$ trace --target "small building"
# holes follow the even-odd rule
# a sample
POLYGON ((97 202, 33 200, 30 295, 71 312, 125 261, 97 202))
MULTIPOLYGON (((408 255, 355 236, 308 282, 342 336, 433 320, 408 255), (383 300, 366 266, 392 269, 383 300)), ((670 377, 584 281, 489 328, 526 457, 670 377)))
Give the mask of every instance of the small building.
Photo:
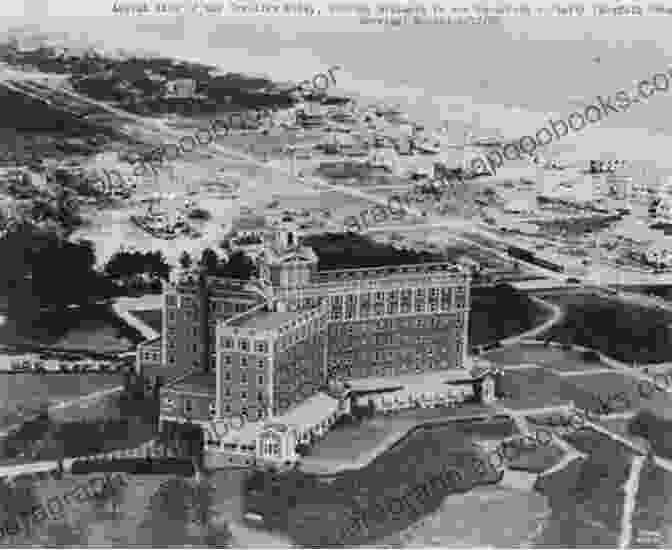
POLYGON ((146 373, 149 368, 161 367, 163 363, 161 355, 162 351, 162 340, 160 336, 159 337, 140 343, 136 349, 136 372, 139 374, 146 373))
POLYGON ((166 83, 166 91, 170 96, 180 98, 190 98, 194 96, 196 89, 196 81, 193 79, 184 78, 182 79, 177 79, 166 83))

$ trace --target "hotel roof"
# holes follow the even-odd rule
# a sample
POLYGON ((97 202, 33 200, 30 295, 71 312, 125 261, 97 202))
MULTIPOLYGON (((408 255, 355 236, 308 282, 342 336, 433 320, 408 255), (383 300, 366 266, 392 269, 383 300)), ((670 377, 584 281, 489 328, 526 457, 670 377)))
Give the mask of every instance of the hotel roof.
POLYGON ((271 330, 276 329, 288 322, 299 320, 307 312, 295 312, 289 311, 285 312, 281 312, 261 310, 256 310, 240 316, 228 322, 226 326, 241 328, 260 330, 271 330))
POLYGON ((338 400, 324 393, 319 392, 294 407, 268 424, 267 427, 273 424, 283 424, 289 426, 296 426, 301 430, 309 428, 319 423, 337 411, 339 404, 338 400))
POLYGON ((388 377, 379 377, 359 379, 352 379, 347 381, 353 391, 377 391, 397 389, 405 389, 416 393, 431 392, 435 392, 441 389, 447 389, 443 384, 470 383, 473 379, 471 373, 465 369, 450 370, 420 373, 388 377))

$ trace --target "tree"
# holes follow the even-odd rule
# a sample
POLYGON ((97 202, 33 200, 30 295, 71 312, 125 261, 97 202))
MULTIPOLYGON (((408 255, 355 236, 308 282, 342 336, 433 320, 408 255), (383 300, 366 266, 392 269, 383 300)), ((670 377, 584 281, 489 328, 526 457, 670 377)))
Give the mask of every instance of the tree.
POLYGON ((189 269, 192 265, 193 262, 191 257, 187 251, 183 251, 179 258, 179 264, 182 269, 189 269))
POLYGON ((14 483, 9 483, 4 479, 0 479, 0 512, 2 512, 4 523, 17 523, 23 526, 27 535, 30 536, 32 532, 31 517, 34 508, 41 504, 35 492, 34 486, 30 480, 18 480, 14 483))
POLYGON ((103 490, 94 494, 94 504, 99 508, 103 508, 108 501, 111 505, 113 514, 117 515, 119 511, 119 507, 123 499, 123 490, 121 484, 117 483, 110 477, 106 475, 103 490))
POLYGON ((216 253, 211 248, 207 248, 203 250, 200 262, 200 265, 204 271, 208 274, 215 274, 217 271, 219 260, 216 253))
POLYGON ((208 480, 202 480, 195 484, 192 491, 192 507, 191 509, 193 521, 197 524, 200 529, 200 536, 202 541, 204 540, 212 519, 215 515, 213 508, 213 498, 215 490, 208 480))
POLYGON ((256 269, 253 261, 242 251, 235 251, 229 258, 228 262, 223 265, 217 272, 222 276, 238 279, 247 280, 255 273, 256 269))
POLYGON ((192 520, 199 528, 199 535, 200 543, 208 547, 228 547, 231 545, 232 535, 227 523, 220 525, 213 525, 213 520, 217 515, 214 505, 214 498, 216 490, 209 479, 201 479, 192 485, 190 503, 192 520))
POLYGON ((122 281, 124 285, 128 285, 139 282, 142 277, 150 278, 154 281, 161 279, 167 280, 171 268, 160 251, 142 253, 137 251, 131 252, 122 250, 115 253, 110 259, 105 267, 105 271, 108 277, 122 281))
POLYGON ((147 511, 148 515, 140 525, 138 535, 143 545, 147 543, 151 546, 168 547, 183 546, 187 544, 189 539, 188 530, 188 524, 190 520, 189 505, 191 491, 188 482, 180 478, 172 478, 162 484, 160 488, 151 496, 147 511))
POLYGON ((49 547, 69 548, 86 547, 88 540, 88 528, 83 522, 69 523, 64 519, 55 523, 50 522, 46 526, 44 533, 41 537, 43 546, 49 545, 49 547))

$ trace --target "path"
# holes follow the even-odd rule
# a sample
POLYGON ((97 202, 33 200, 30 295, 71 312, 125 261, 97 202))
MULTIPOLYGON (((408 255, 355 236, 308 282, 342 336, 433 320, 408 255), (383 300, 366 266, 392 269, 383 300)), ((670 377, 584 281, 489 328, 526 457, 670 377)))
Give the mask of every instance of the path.
POLYGON ((623 507, 623 514, 621 522, 621 531, 618 548, 623 549, 630 547, 632 536, 632 517, 636 507, 636 502, 641 472, 646 458, 640 456, 633 456, 631 462, 630 475, 624 486, 625 497, 623 507))
POLYGON ((141 319, 133 314, 133 311, 137 311, 143 309, 161 309, 162 295, 150 295, 137 298, 119 298, 113 303, 112 307, 116 314, 128 324, 142 334, 143 338, 147 340, 154 340, 162 335, 155 330, 141 319))
POLYGON ((613 369, 608 367, 606 368, 597 368, 588 370, 580 371, 568 371, 554 370, 554 372, 557 376, 564 377, 571 377, 591 375, 602 374, 613 374, 613 369))
POLYGON ((520 334, 501 340, 501 344, 505 346, 514 345, 525 339, 534 338, 550 329, 553 326, 561 321, 565 315, 564 309, 558 305, 547 302, 536 297, 531 297, 532 300, 546 308, 552 310, 552 317, 538 326, 520 334))
MULTIPOLYGON (((534 437, 531 430, 528 422, 525 416, 532 416, 542 414, 546 414, 559 411, 566 413, 570 407, 561 405, 548 407, 529 409, 516 410, 505 407, 498 407, 498 412, 510 416, 518 428, 521 434, 534 437)), ((565 452, 565 463, 585 455, 579 452, 562 438, 558 436, 550 430, 553 442, 561 449, 565 452)))
POLYGON ((83 403, 89 401, 98 399, 102 397, 123 391, 123 386, 117 386, 105 390, 101 390, 70 400, 61 402, 49 407, 49 410, 56 410, 66 408, 73 405, 83 403))

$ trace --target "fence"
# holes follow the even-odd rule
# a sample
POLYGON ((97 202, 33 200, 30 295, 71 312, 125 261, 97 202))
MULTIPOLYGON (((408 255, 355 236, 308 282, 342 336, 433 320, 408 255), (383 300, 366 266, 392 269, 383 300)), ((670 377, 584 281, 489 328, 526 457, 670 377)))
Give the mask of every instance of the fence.
POLYGON ((78 457, 77 462, 85 463, 88 462, 96 462, 108 460, 135 459, 143 459, 150 458, 154 459, 179 458, 183 458, 173 449, 169 446, 153 440, 138 447, 127 449, 116 450, 83 457, 78 457))

